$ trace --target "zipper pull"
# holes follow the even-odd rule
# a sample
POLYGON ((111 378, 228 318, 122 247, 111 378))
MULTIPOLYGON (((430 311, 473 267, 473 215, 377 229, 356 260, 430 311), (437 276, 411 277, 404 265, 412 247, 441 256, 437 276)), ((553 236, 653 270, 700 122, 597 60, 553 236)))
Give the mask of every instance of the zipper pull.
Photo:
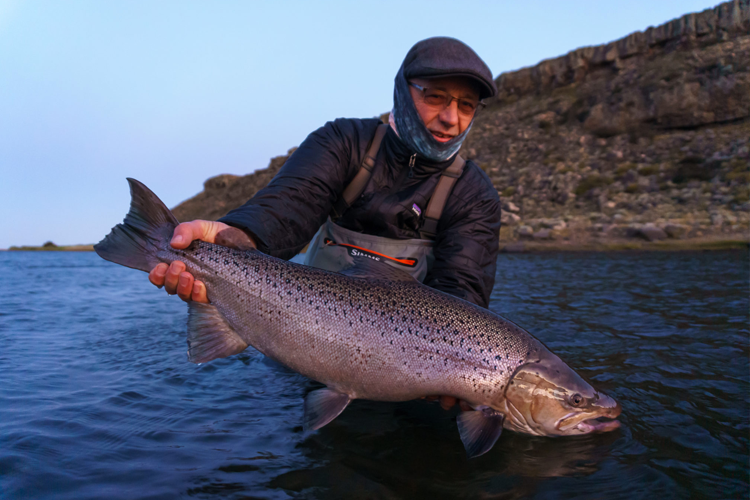
POLYGON ((410 157, 409 164, 408 178, 412 178, 413 176, 413 169, 416 159, 417 153, 415 153, 410 157))

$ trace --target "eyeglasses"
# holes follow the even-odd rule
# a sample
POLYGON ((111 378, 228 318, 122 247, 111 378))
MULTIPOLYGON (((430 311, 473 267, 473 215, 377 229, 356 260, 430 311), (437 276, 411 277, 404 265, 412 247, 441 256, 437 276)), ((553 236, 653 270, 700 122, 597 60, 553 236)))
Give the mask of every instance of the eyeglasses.
POLYGON ((417 89, 422 93, 423 101, 428 105, 442 110, 450 106, 454 99, 457 101, 459 115, 460 114, 471 117, 481 108, 486 106, 485 103, 475 99, 454 97, 446 92, 436 89, 430 88, 426 88, 412 82, 409 82, 410 85, 417 89))

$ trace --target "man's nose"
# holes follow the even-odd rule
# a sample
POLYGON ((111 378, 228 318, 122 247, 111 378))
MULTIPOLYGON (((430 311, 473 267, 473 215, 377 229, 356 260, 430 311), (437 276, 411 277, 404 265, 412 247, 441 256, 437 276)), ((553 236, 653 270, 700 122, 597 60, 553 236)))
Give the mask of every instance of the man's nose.
POLYGON ((440 120, 446 125, 452 127, 458 125, 458 103, 456 100, 452 100, 450 104, 445 108, 442 111, 439 115, 440 120))

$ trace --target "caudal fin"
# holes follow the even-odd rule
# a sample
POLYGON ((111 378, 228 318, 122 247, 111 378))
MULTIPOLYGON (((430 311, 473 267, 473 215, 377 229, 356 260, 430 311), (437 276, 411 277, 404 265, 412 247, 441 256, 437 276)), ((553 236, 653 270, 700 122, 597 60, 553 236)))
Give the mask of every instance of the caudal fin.
POLYGON ((104 239, 94 246, 96 253, 104 259, 124 266, 148 272, 159 262, 155 255, 159 248, 164 248, 166 242, 170 241, 175 227, 179 222, 159 198, 141 182, 131 178, 127 178, 131 193, 131 204, 130 209, 123 222, 115 226, 110 233, 104 239))

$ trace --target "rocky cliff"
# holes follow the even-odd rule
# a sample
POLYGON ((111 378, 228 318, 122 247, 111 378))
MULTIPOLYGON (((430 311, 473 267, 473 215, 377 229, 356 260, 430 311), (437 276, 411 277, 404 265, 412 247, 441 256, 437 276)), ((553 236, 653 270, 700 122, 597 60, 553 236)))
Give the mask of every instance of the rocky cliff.
MULTIPOLYGON (((461 154, 475 160, 490 176, 504 202, 502 245, 524 239, 528 246, 596 247, 601 242, 714 239, 747 239, 750 217, 750 0, 734 0, 700 13, 693 13, 602 46, 582 48, 518 71, 501 74, 497 79, 499 94, 477 118, 461 154)), ((204 191, 174 209, 179 219, 217 218, 247 200, 273 177, 289 155, 273 158, 269 167, 246 176, 219 175, 206 181, 204 191)))

